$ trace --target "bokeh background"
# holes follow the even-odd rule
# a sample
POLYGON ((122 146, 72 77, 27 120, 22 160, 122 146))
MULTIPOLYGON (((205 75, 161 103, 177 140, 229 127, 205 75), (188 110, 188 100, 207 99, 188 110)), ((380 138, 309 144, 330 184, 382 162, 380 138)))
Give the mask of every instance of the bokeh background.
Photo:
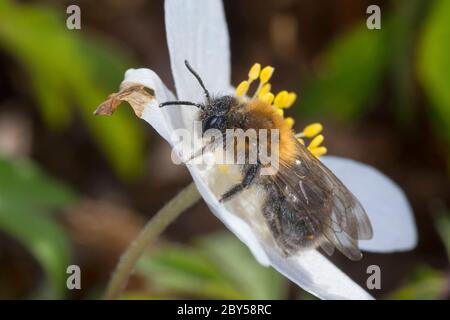
MULTIPOLYGON (((164 29, 163 1, 128 0, 76 1, 55 0, 31 1, 0 0, 0 298, 39 299, 82 299, 99 298, 120 255, 148 219, 191 180, 186 169, 172 164, 168 145, 147 125, 135 117, 131 109, 124 104, 113 117, 93 117, 92 113, 109 93, 116 92, 126 69, 130 67, 149 67, 156 71, 169 86, 173 88, 164 29), (82 272, 82 290, 66 290, 66 267, 71 264, 80 265, 82 272), (81 6, 81 30, 67 30, 66 9, 71 3, 81 6)), ((351 262, 337 253, 330 259, 364 287, 367 265, 378 264, 382 272, 382 289, 370 292, 380 299, 448 299, 450 295, 449 257, 450 247, 450 58, 450 2, 445 0, 356 1, 352 0, 292 1, 294 0, 224 1, 231 37, 233 83, 246 78, 247 69, 255 62, 276 66, 275 91, 286 89, 300 93, 297 105, 288 111, 296 120, 297 130, 312 121, 324 122, 328 153, 366 162, 384 172, 403 188, 414 209, 419 233, 419 245, 414 251, 394 254, 366 254, 361 262, 351 262), (366 29, 366 7, 371 4, 380 5, 382 14, 382 30, 366 29)), ((276 298, 307 299, 311 297, 272 270, 260 267, 245 248, 208 210, 204 203, 199 203, 182 215, 148 251, 142 259, 124 294, 123 298, 276 298)))

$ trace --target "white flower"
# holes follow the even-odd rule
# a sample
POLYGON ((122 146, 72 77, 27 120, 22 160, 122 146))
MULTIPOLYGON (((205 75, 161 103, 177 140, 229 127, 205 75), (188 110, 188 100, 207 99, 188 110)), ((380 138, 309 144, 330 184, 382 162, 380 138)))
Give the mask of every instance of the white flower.
MULTIPOLYGON (((138 116, 149 123, 166 140, 173 145, 171 134, 175 128, 190 128, 197 111, 196 107, 180 106, 158 108, 159 103, 170 100, 183 100, 202 102, 204 98, 202 90, 196 81, 186 69, 183 61, 188 60, 201 76, 210 92, 218 94, 230 93, 233 89, 230 83, 230 53, 228 32, 222 4, 220 0, 165 0, 165 20, 171 67, 177 93, 177 98, 172 94, 153 71, 148 69, 131 69, 126 72, 121 93, 126 88, 137 84, 152 89, 154 96, 142 110, 135 110, 138 116)), ((199 191, 213 213, 243 242, 247 245, 257 260, 263 265, 271 266, 304 289, 323 299, 372 299, 370 295, 355 283, 326 258, 316 250, 309 250, 288 258, 283 257, 270 242, 264 240, 244 219, 221 204, 209 188, 202 172, 193 165, 187 165, 199 191)), ((412 212, 404 194, 391 180, 373 168, 351 160, 327 156, 321 159, 354 194, 361 202, 369 216, 374 230, 373 240, 360 241, 360 248, 367 251, 378 252, 391 252, 408 250, 416 246, 416 231, 412 212)))

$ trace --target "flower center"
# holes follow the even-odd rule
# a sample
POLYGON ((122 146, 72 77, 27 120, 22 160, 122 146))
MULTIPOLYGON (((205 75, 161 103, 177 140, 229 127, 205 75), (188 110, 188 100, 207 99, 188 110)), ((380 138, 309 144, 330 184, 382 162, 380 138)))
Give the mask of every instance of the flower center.
MULTIPOLYGON (((285 122, 292 128, 294 124, 294 119, 291 117, 284 117, 284 110, 290 108, 295 102, 297 98, 296 93, 283 90, 275 95, 271 92, 271 85, 269 81, 273 74, 274 70, 272 66, 261 67, 260 63, 255 63, 250 69, 248 73, 248 79, 241 82, 237 87, 235 93, 237 97, 245 98, 249 99, 250 98, 248 94, 251 84, 259 79, 259 83, 251 98, 252 99, 259 99, 266 102, 275 108, 279 114, 283 117, 285 122)), ((295 136, 302 145, 305 145, 305 139, 309 139, 307 148, 312 154, 318 158, 327 153, 327 148, 321 145, 324 140, 324 136, 320 134, 324 127, 319 123, 314 123, 305 127, 302 132, 295 134, 295 136)))

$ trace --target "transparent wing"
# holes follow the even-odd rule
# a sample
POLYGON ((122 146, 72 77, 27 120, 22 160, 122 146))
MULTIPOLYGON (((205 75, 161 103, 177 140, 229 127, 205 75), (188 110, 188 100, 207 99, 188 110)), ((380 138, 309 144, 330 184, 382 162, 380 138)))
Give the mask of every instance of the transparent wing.
POLYGON ((309 221, 306 225, 312 235, 323 236, 319 244, 327 254, 332 254, 335 247, 352 260, 358 260, 362 256, 357 243, 359 239, 371 239, 373 234, 371 225, 367 215, 359 202, 355 197, 331 171, 327 168, 303 146, 298 144, 299 157, 294 163, 288 165, 281 163, 278 173, 270 178, 283 194, 286 200, 296 213, 292 220, 309 221))

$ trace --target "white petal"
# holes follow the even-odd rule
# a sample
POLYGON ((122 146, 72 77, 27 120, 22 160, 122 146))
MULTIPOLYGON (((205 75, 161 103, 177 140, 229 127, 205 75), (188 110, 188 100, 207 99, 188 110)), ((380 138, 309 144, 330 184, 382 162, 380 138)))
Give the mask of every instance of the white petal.
POLYGON ((373 299, 373 297, 364 290, 340 270, 326 258, 316 250, 311 250, 303 252, 299 255, 288 258, 284 258, 269 248, 267 248, 268 255, 273 267, 278 271, 294 282, 302 288, 314 295, 322 299, 341 299, 362 300, 373 299))
POLYGON ((229 184, 234 185, 240 178, 239 174, 235 175, 237 168, 230 167, 223 173, 214 167, 208 170, 200 170, 195 167, 189 167, 199 190, 216 216, 249 247, 257 259, 265 265, 270 264, 281 273, 306 290, 321 298, 328 299, 371 299, 370 295, 357 285, 317 251, 313 250, 306 251, 294 257, 286 258, 277 247, 261 211, 264 195, 258 191, 258 188, 252 187, 244 191, 237 197, 228 201, 226 205, 217 202, 217 194, 222 195, 224 190, 229 190, 229 184))
POLYGON ((159 103, 170 100, 174 100, 174 96, 157 75, 156 73, 149 69, 143 68, 138 69, 130 69, 126 71, 124 79, 122 83, 135 83, 143 85, 153 91, 155 96, 155 100, 151 101, 148 107, 145 107, 141 118, 148 122, 162 137, 170 143, 171 141, 171 133, 175 124, 176 118, 171 113, 174 111, 169 108, 158 108, 159 103))
POLYGON ((269 266, 270 262, 265 252, 249 225, 237 216, 229 212, 224 206, 220 204, 215 195, 213 194, 204 181, 195 166, 188 165, 188 168, 199 191, 203 198, 214 215, 222 221, 228 229, 234 233, 250 250, 259 263, 265 266, 269 266))
MULTIPOLYGON (((196 167, 189 165, 188 167, 199 191, 211 210, 226 226, 231 231, 243 242, 247 245, 257 260, 263 265, 271 265, 277 270, 299 286, 322 299, 372 299, 371 296, 323 256, 315 250, 306 251, 297 256, 289 258, 285 258, 278 249, 274 248, 274 243, 272 239, 266 239, 261 231, 255 232, 258 228, 254 229, 245 221, 238 216, 238 212, 229 212, 226 207, 218 202, 217 198, 201 177, 203 176, 196 167)), ((243 206, 249 210, 254 210, 250 203, 243 206)), ((240 213, 251 215, 250 211, 240 213)))
MULTIPOLYGON (((203 80, 208 90, 213 94, 218 94, 227 92, 230 86, 230 60, 229 39, 222 1, 218 0, 197 0, 193 1, 181 0, 165 0, 165 19, 168 44, 172 71, 179 100, 203 101, 204 97, 203 92, 197 81, 188 71, 183 63, 186 59, 198 73, 203 80)), ((185 120, 186 127, 192 123, 194 108, 190 107, 182 107, 177 109, 185 120)))
MULTIPOLYGON (((159 108, 158 104, 165 101, 173 99, 173 94, 169 91, 156 74, 151 69, 130 69, 126 72, 124 81, 122 83, 128 82, 141 84, 154 91, 156 99, 144 108, 143 114, 141 118, 146 121, 165 139, 173 146, 172 134, 174 126, 170 123, 177 117, 170 113, 170 108, 159 108)), ((204 182, 195 166, 189 165, 188 167, 199 191, 213 213, 243 242, 248 246, 257 260, 263 265, 268 266, 270 263, 264 251, 247 223, 238 217, 230 213, 219 203, 217 199, 204 182)))
POLYGON ((373 167, 348 159, 329 156, 320 158, 323 162, 348 188, 358 199, 365 209, 371 221, 374 233, 374 237, 370 240, 360 241, 359 245, 361 249, 368 251, 379 252, 386 252, 403 251, 412 249, 416 246, 417 240, 417 233, 413 213, 406 197, 402 190, 391 180, 373 167))
MULTIPOLYGON (((279 251, 275 249, 272 242, 268 241, 257 235, 247 222, 229 211, 221 204, 202 178, 201 173, 195 165, 187 165, 199 191, 211 210, 241 241, 247 245, 259 263, 266 266, 271 265, 282 274, 309 292, 323 299, 371 299, 372 297, 343 273, 328 260, 315 250, 306 251, 297 256, 289 258, 282 257, 279 251)), ((169 143, 174 144, 170 137, 174 127, 173 122, 177 118, 166 109, 157 108, 159 103, 173 98, 172 94, 164 85, 158 76, 152 71, 148 69, 129 69, 126 74, 124 82, 138 83, 144 85, 154 91, 155 99, 144 108, 142 118, 155 128, 169 143)))

